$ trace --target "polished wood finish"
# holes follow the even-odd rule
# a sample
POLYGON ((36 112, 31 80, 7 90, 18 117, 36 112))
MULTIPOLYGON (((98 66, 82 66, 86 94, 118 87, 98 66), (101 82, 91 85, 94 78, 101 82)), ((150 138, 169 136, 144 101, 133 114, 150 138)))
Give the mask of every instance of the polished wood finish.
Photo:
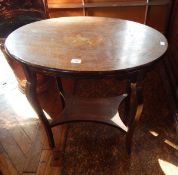
POLYGON ((165 37, 157 31, 147 26, 133 22, 116 19, 95 17, 67 17, 65 18, 51 19, 42 21, 28 25, 17 30, 8 37, 5 44, 6 46, 7 52, 17 60, 29 65, 33 67, 37 67, 43 70, 48 70, 49 68, 51 72, 63 74, 70 74, 74 75, 80 74, 99 75, 121 73, 127 71, 132 71, 138 67, 139 69, 152 63, 158 59, 167 49, 167 42, 165 37), (72 64, 71 59, 81 59, 81 64, 72 64))
POLYGON ((113 126, 117 128, 121 128, 123 131, 127 132, 128 129, 122 121, 119 116, 118 107, 120 104, 127 96, 128 95, 124 94, 122 96, 106 98, 82 98, 71 96, 65 98, 65 102, 66 106, 58 118, 53 120, 51 123, 52 128, 53 127, 64 123, 69 123, 85 121, 91 122, 93 121, 95 122, 107 124, 113 126))
POLYGON ((72 17, 70 18, 63 18, 46 20, 27 25, 13 32, 7 39, 5 43, 7 54, 21 63, 23 66, 27 80, 26 96, 38 115, 45 128, 50 147, 55 149, 55 144, 51 128, 57 125, 77 121, 83 121, 98 122, 116 126, 122 128, 126 133, 126 144, 128 152, 131 153, 131 147, 132 139, 135 127, 141 115, 143 107, 142 92, 142 88, 141 84, 147 72, 154 64, 165 52, 167 48, 167 40, 161 33, 147 26, 138 23, 116 19, 109 18, 89 17, 72 17), (119 79, 125 79, 130 81, 129 85, 128 98, 129 111, 128 114, 129 121, 124 125, 118 114, 118 107, 123 97, 115 97, 104 99, 92 99, 86 98, 82 99, 78 97, 73 96, 69 98, 64 92, 59 78, 68 76, 78 78, 88 78, 115 77, 119 79), (58 88, 64 103, 63 105, 64 109, 60 117, 49 123, 42 109, 36 93, 36 76, 37 72, 57 77, 58 88))

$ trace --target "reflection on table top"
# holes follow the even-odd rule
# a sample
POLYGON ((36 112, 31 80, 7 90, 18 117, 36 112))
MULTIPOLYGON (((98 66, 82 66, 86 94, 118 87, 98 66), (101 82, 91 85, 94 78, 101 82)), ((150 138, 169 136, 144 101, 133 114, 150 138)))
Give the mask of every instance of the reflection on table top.
POLYGON ((64 17, 62 18, 57 18, 39 21, 39 22, 32 23, 18 29, 9 35, 6 41, 5 46, 10 55, 18 60, 38 67, 42 67, 46 69, 51 69, 61 72, 69 71, 78 72, 107 72, 128 70, 151 63, 163 55, 167 48, 167 40, 161 33, 152 28, 135 22, 111 18, 99 17, 64 17))

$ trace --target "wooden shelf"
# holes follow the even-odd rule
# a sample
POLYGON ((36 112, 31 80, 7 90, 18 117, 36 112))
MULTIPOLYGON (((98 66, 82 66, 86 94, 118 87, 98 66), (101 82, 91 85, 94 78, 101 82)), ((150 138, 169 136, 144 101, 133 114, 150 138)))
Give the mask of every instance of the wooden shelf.
POLYGON ((118 108, 120 104, 124 99, 124 98, 128 95, 124 94, 123 95, 115 97, 99 98, 84 98, 72 96, 73 97, 66 97, 65 104, 66 102, 66 106, 60 116, 52 121, 50 125, 53 127, 60 124, 75 122, 83 121, 88 122, 96 122, 110 125, 123 130, 123 131, 127 132, 128 128, 127 127, 122 121, 119 115, 118 108))
POLYGON ((54 9, 64 9, 81 8, 95 8, 100 7, 98 8, 111 7, 121 7, 138 6, 142 6, 151 5, 149 6, 156 5, 164 5, 169 4, 172 2, 169 0, 154 0, 156 1, 152 1, 147 4, 146 1, 141 1, 125 2, 127 1, 119 2, 103 2, 83 3, 82 2, 80 3, 49 3, 49 8, 54 9))
POLYGON ((59 3, 49 3, 48 7, 51 9, 64 9, 79 8, 83 8, 83 7, 82 3, 63 3, 65 4, 59 3))

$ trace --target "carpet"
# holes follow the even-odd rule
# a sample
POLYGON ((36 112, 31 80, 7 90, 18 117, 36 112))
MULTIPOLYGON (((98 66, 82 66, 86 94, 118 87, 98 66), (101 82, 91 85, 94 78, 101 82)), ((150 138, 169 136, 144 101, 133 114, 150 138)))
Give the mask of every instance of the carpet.
MULTIPOLYGON (((128 155, 125 146, 125 136, 122 132, 115 128, 101 124, 89 123, 82 123, 70 124, 67 133, 67 137, 62 171, 61 175, 141 175, 165 175, 169 168, 173 166, 178 167, 178 142, 174 123, 171 112, 170 112, 164 91, 159 77, 158 72, 150 72, 144 82, 144 108, 141 120, 135 132, 133 140, 132 153, 130 157, 128 155), (164 166, 168 164, 169 166, 164 166)), ((81 96, 101 97, 117 95, 123 92, 125 84, 124 82, 119 82, 114 79, 106 80, 80 80, 77 84, 76 93, 81 96)), ((173 167, 170 171, 174 171, 173 167)))

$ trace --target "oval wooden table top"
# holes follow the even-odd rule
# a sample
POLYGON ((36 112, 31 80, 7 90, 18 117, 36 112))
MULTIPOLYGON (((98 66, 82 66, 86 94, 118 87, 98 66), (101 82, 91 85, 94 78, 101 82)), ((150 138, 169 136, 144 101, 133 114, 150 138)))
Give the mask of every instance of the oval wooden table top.
POLYGON ((119 72, 131 70, 151 64, 163 55, 167 49, 167 40, 161 33, 154 29, 145 25, 130 21, 103 17, 64 17, 58 18, 44 20, 26 25, 16 30, 9 35, 5 43, 6 50, 12 57, 19 61, 42 69, 66 73, 98 73, 100 74, 110 72, 119 72))

